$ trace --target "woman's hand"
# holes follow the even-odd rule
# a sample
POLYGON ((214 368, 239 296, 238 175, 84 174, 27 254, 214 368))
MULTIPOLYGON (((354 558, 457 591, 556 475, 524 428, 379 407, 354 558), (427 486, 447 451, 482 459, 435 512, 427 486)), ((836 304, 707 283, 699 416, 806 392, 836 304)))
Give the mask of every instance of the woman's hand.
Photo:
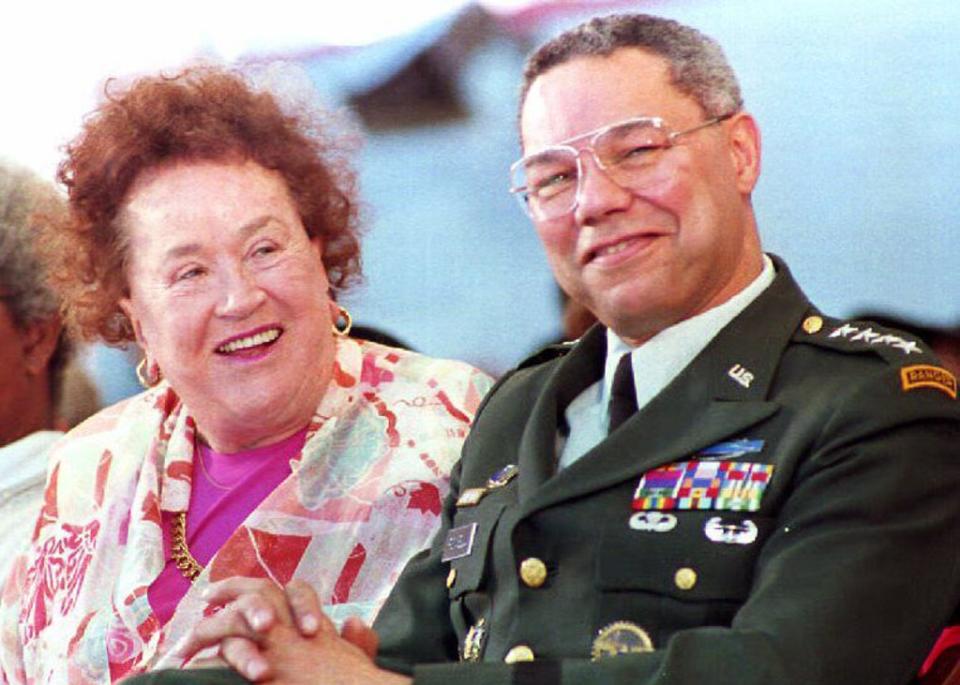
POLYGON ((283 590, 270 581, 237 577, 216 583, 209 588, 206 596, 211 605, 222 607, 220 611, 198 623, 179 653, 187 658, 204 648, 218 645, 221 658, 250 681, 313 685, 321 680, 325 683, 409 683, 406 677, 378 669, 373 662, 377 647, 377 635, 358 619, 348 619, 339 635, 330 619, 323 612, 317 595, 307 583, 294 581, 283 590))

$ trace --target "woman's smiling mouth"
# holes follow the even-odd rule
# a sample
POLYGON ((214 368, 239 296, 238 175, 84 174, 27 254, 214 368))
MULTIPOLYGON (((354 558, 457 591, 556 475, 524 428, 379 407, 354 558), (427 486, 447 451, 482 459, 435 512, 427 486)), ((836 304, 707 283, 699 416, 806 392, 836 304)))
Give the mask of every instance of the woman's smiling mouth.
POLYGON ((283 329, 276 326, 272 326, 238 337, 234 338, 220 345, 216 349, 216 353, 227 355, 243 352, 271 344, 277 340, 283 333, 283 329))

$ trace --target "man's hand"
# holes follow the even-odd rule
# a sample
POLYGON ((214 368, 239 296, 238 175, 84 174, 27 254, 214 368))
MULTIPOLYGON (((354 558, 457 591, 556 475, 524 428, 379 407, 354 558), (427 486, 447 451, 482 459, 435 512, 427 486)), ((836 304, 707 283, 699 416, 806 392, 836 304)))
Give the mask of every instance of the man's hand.
POLYGON ((378 640, 375 632, 357 619, 348 619, 339 635, 330 619, 323 612, 318 597, 308 584, 296 581, 282 589, 270 581, 236 577, 212 585, 205 596, 211 605, 221 607, 220 611, 197 624, 179 653, 187 659, 206 647, 219 646, 220 657, 250 681, 313 685, 320 682, 335 684, 390 683, 408 683, 410 679, 377 668, 372 660, 376 653, 378 640))

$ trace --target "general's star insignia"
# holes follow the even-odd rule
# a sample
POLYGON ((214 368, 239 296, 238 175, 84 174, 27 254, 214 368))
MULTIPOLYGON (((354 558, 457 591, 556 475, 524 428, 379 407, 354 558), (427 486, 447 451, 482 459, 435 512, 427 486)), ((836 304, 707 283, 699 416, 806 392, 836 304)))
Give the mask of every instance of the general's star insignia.
POLYGON ((869 327, 861 331, 851 338, 851 342, 861 341, 862 340, 872 344, 881 337, 881 334, 875 332, 869 327))
POLYGON ((859 329, 846 323, 845 322, 842 326, 834 330, 829 336, 830 338, 841 337, 845 338, 849 335, 858 331, 859 329))
POLYGON ((919 347, 915 341, 907 341, 901 339, 898 343, 894 343, 893 346, 904 351, 908 355, 914 352, 921 353, 921 351, 919 347))
POLYGON ((908 340, 893 334, 882 334, 875 331, 870 327, 861 329, 848 323, 844 323, 829 334, 828 338, 843 338, 853 342, 864 342, 871 345, 884 344, 901 350, 906 354, 923 353, 916 341, 908 340))

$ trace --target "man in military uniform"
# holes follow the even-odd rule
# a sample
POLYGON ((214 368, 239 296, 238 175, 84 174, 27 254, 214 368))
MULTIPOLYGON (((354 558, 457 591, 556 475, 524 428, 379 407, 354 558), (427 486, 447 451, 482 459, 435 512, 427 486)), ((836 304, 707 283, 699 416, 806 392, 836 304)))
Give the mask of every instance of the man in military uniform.
POLYGON ((200 626, 191 648, 219 641, 226 660, 253 680, 275 677, 284 682, 539 683, 725 684, 903 684, 910 680, 960 596, 960 455, 956 381, 917 339, 866 322, 830 320, 808 303, 783 262, 762 252, 750 198, 760 171, 760 139, 755 120, 744 109, 736 79, 717 44, 692 29, 663 19, 633 15, 595 19, 542 46, 528 61, 521 105, 522 159, 513 166, 513 189, 531 216, 560 285, 602 322, 579 341, 538 355, 501 380, 479 412, 452 484, 441 530, 432 548, 411 561, 375 624, 381 647, 373 664, 374 633, 349 622, 339 638, 311 591, 301 586, 249 595, 252 581, 228 581, 212 598, 231 607, 200 626))

